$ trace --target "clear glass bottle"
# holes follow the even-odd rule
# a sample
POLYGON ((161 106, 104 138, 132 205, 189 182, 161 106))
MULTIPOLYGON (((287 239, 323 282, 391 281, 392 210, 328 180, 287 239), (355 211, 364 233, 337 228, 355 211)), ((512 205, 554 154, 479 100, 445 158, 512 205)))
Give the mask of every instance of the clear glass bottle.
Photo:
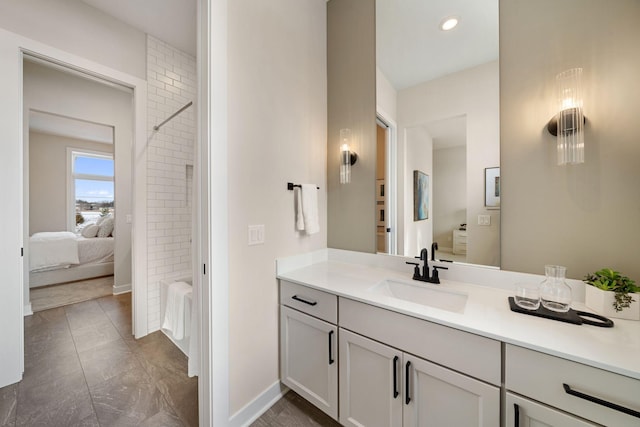
POLYGON ((541 283, 540 288, 541 303, 546 308, 552 311, 559 312, 566 312, 570 309, 572 298, 572 292, 570 287, 565 280, 566 267, 555 265, 545 265, 545 271, 546 279, 541 283))

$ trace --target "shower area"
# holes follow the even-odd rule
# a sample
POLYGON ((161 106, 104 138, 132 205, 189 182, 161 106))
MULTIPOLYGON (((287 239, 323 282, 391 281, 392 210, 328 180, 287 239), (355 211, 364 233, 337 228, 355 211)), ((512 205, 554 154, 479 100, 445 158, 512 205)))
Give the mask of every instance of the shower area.
MULTIPOLYGON (((148 280, 147 311, 149 332, 161 330, 188 356, 194 355, 198 344, 189 339, 193 334, 191 325, 196 323, 196 311, 191 309, 197 294, 192 287, 193 268, 193 255, 192 239, 194 222, 194 160, 196 133, 196 101, 197 87, 196 58, 149 35, 147 39, 147 201, 147 272, 148 280)), ((189 357, 189 375, 196 374, 192 361, 195 357, 189 357)))

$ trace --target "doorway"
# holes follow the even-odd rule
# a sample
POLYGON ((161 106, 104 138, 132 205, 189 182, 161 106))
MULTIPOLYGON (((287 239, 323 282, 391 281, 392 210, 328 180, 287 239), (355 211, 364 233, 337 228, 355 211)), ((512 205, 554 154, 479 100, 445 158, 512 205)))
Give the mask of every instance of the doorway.
POLYGON ((103 296, 107 293, 124 293, 132 289, 132 264, 131 213, 131 147, 133 143, 133 127, 132 90, 29 55, 23 55, 24 160, 23 235, 25 251, 24 274, 25 299, 33 292, 37 297, 37 309, 49 308, 103 296))

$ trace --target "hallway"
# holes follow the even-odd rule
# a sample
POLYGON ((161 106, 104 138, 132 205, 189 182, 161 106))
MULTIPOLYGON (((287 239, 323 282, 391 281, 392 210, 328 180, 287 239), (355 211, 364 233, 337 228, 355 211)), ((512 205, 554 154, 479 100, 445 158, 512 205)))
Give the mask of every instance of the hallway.
POLYGON ((131 293, 116 296, 112 295, 89 301, 39 312, 25 318, 25 370, 22 382, 0 389, 0 426, 184 426, 198 426, 197 378, 187 378, 187 357, 159 331, 135 341, 131 333, 131 293))

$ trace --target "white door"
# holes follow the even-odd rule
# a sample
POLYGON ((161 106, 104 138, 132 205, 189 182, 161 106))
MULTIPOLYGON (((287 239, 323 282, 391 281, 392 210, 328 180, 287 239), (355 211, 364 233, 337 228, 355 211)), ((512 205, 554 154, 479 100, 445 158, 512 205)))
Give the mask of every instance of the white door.
POLYGON ((506 399, 507 427, 593 427, 597 425, 577 418, 555 409, 515 395, 507 392, 506 399))
POLYGON ((336 326, 281 305, 281 381, 317 407, 332 417, 337 420, 338 414, 338 395, 337 330, 336 326))
POLYGON ((409 382, 405 384, 404 411, 404 427, 428 426, 433 427, 453 426, 478 427, 494 427, 500 425, 500 388, 495 387, 405 353, 404 358, 404 380, 409 382))
POLYGON ((402 352, 398 350, 340 328, 339 332, 340 392, 340 423, 345 426, 389 427, 402 426, 402 352))

